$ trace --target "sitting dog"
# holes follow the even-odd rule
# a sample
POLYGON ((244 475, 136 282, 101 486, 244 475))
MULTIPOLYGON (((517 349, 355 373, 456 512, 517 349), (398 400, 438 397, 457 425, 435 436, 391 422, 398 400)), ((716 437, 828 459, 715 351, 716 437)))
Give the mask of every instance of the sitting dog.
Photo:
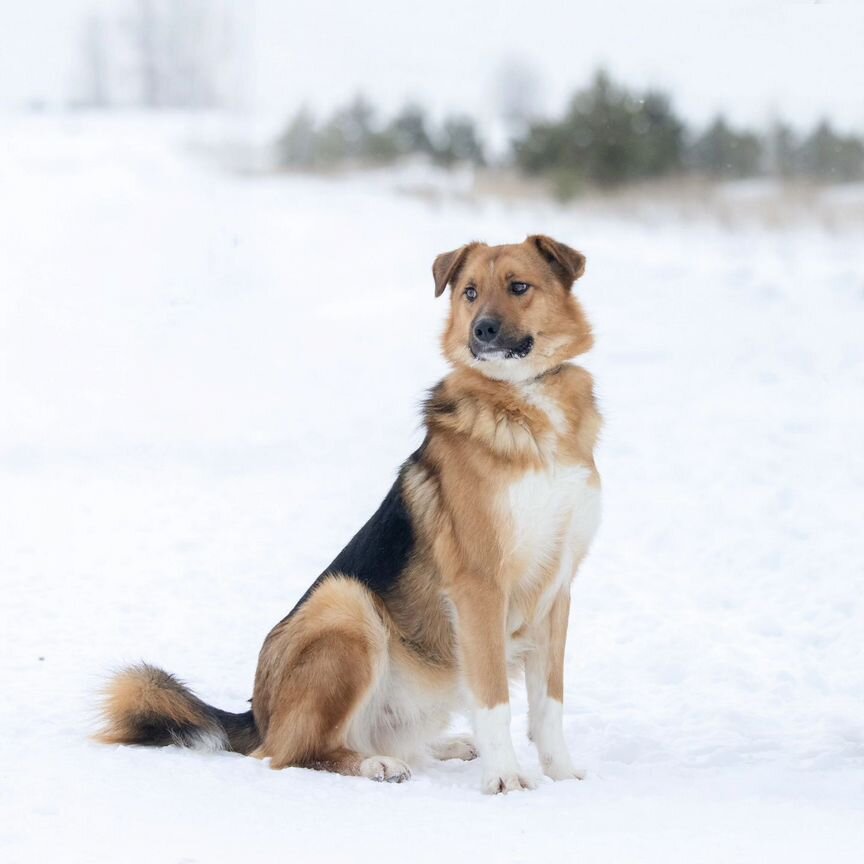
POLYGON ((260 652, 250 710, 236 715, 206 705, 173 676, 146 663, 123 670, 109 682, 104 703, 105 726, 99 738, 108 743, 202 746, 268 758, 272 767, 300 766, 398 783, 410 777, 409 765, 425 751, 441 758, 482 758, 482 791, 494 794, 533 786, 518 764, 510 734, 509 676, 524 668, 529 706, 529 730, 545 774, 556 781, 577 777, 562 731, 563 669, 572 580, 600 521, 600 482, 592 455, 600 426, 590 373, 568 361, 592 347, 592 331, 571 288, 586 267, 584 255, 548 237, 535 235, 520 244, 493 246, 474 242, 435 258, 433 269, 436 297, 450 287, 450 310, 441 345, 453 371, 431 391, 425 405, 425 441, 403 466, 379 509, 267 637, 260 652), (474 739, 440 739, 454 710, 470 709, 474 739))

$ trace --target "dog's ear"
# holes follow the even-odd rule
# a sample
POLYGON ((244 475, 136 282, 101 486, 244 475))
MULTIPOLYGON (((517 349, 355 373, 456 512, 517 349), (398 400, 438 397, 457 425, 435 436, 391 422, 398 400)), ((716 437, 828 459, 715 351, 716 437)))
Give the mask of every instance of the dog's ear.
POLYGON ((435 285, 435 296, 439 297, 450 283, 456 278, 470 251, 479 245, 476 241, 449 252, 442 253, 435 258, 432 268, 435 285))
POLYGON ((545 235, 532 235, 527 238, 526 242, 533 244, 552 269, 565 288, 569 290, 574 282, 584 274, 586 259, 584 255, 576 250, 545 235))

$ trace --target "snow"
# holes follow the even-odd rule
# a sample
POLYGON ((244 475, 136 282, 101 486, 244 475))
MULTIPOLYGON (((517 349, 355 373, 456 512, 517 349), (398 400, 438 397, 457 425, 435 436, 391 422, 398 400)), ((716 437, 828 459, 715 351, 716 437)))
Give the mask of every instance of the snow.
POLYGON ((0 860, 12 862, 362 861, 397 855, 410 860, 583 861, 859 861, 864 847, 864 532, 864 338, 864 249, 859 232, 800 224, 781 231, 656 214, 651 218, 536 203, 402 195, 377 178, 233 177, 182 148, 191 120, 130 118, 0 118, 0 563, 3 696, 0 713, 0 860), (103 747, 90 742, 96 693, 108 669, 143 658, 176 672, 213 705, 243 711, 262 638, 378 504, 400 463, 420 441, 417 404, 445 369, 436 348, 446 301, 435 302, 430 267, 434 255, 473 238, 503 243, 546 232, 583 249, 590 264, 578 289, 596 329, 597 347, 589 357, 606 423, 598 460, 604 480, 604 524, 574 587, 564 730, 583 783, 541 780, 526 728, 524 690, 513 692, 514 742, 539 789, 492 798, 479 794, 480 765, 454 762, 418 767, 410 783, 395 786, 295 769, 278 772, 238 755, 103 747))

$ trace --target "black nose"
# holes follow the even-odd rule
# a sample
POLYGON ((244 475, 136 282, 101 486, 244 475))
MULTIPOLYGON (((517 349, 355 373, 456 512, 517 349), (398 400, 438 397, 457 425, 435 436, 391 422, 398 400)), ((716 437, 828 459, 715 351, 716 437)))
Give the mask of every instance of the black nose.
POLYGON ((475 321, 473 328, 473 335, 479 341, 485 343, 489 343, 495 340, 499 333, 501 328, 501 324, 500 320, 490 317, 486 317, 475 321))

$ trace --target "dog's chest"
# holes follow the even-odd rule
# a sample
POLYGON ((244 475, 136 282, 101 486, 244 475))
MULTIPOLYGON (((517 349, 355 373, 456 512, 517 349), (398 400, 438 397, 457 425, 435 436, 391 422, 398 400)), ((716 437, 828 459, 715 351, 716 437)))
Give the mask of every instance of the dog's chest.
POLYGON ((549 468, 527 472, 507 487, 503 503, 507 516, 510 553, 530 566, 529 570, 554 565, 559 558, 566 557, 568 552, 584 552, 598 527, 600 508, 600 488, 592 471, 584 465, 554 465, 549 468))

